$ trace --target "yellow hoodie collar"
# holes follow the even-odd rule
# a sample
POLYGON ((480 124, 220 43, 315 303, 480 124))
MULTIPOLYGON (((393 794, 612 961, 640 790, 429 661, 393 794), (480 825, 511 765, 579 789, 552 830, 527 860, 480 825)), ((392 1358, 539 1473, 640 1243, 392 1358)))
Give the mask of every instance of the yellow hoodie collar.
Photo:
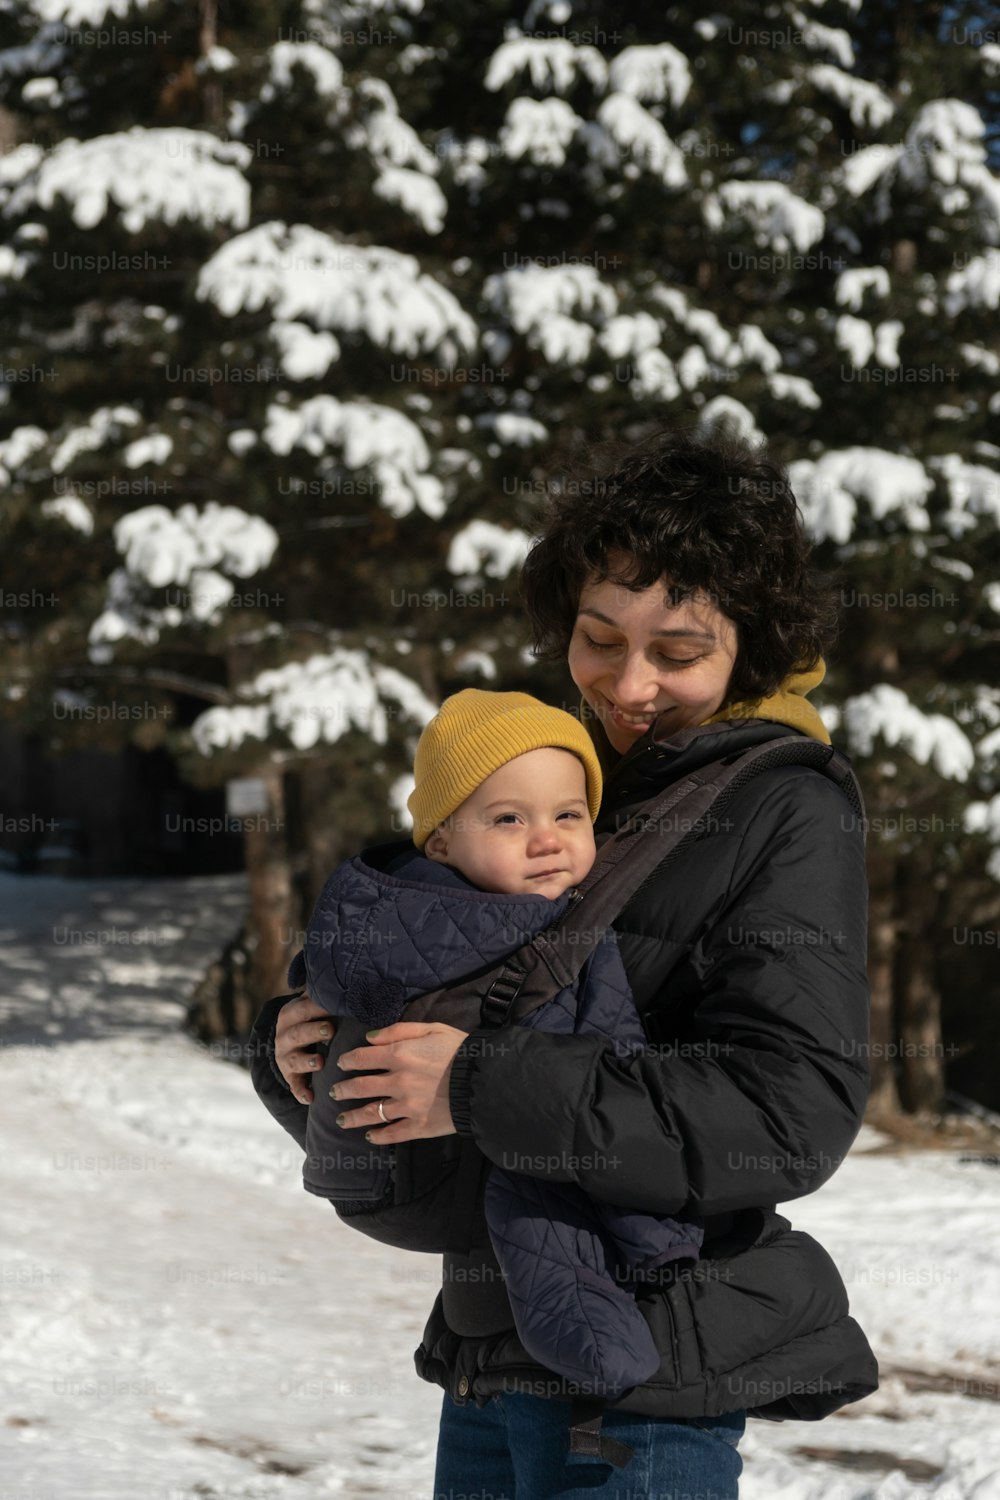
POLYGON ((787 676, 774 694, 764 698, 733 703, 702 722, 709 724, 733 718, 757 718, 779 722, 799 730, 828 745, 833 742, 816 708, 804 696, 822 682, 826 674, 826 663, 820 657, 812 671, 794 671, 787 676))
MULTIPOLYGON (((794 671, 786 677, 776 692, 761 699, 735 702, 701 722, 711 724, 725 720, 746 718, 768 720, 788 725, 828 745, 833 742, 818 712, 805 695, 822 682, 826 674, 826 662, 820 657, 811 671, 794 671)), ((621 757, 611 746, 605 734, 593 720, 593 715, 582 695, 580 701, 581 718, 597 748, 603 769, 607 775, 621 757)))

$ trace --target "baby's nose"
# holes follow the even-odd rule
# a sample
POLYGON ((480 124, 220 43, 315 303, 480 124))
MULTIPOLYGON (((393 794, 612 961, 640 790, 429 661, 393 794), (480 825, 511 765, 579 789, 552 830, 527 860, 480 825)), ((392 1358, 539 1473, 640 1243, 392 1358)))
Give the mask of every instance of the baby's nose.
POLYGON ((548 827, 536 829, 529 842, 529 847, 541 850, 559 847, 561 843, 561 832, 557 824, 548 827))

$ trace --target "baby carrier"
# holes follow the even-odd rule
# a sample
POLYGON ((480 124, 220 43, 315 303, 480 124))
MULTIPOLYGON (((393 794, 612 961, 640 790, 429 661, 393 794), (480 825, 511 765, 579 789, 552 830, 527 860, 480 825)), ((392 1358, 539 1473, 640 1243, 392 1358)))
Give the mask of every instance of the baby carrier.
MULTIPOLYGON (((399 1019, 414 1022, 433 1019, 466 1031, 497 1030, 515 1023, 574 983, 594 947, 636 892, 705 832, 707 813, 715 815, 750 779, 768 769, 789 764, 807 765, 835 779, 862 820, 865 810, 858 782, 847 760, 830 745, 795 734, 754 746, 699 768, 642 807, 602 843, 591 871, 567 900, 561 916, 502 962, 482 966, 449 986, 427 992, 408 1003, 399 1019)), ((473 1246, 488 1244, 480 1187, 489 1164, 471 1138, 453 1135, 381 1146, 360 1142, 358 1130, 342 1130, 330 1120, 319 1148, 326 1163, 346 1162, 351 1166, 344 1197, 331 1199, 338 1214, 356 1230, 397 1249, 466 1255, 473 1246), (358 1196, 358 1152, 364 1155, 366 1192, 358 1196)), ((327 1060, 314 1081, 317 1097, 343 1078, 365 1076, 338 1068, 338 1057, 365 1045, 365 1033, 374 1023, 339 1017, 333 1042, 319 1045, 327 1060)), ((288 979, 293 986, 306 982, 302 953, 293 960, 288 979)), ((372 1073, 371 1099, 380 1098, 379 1073, 372 1073)), ((364 1096, 354 1096, 350 1107, 361 1107, 364 1096)))

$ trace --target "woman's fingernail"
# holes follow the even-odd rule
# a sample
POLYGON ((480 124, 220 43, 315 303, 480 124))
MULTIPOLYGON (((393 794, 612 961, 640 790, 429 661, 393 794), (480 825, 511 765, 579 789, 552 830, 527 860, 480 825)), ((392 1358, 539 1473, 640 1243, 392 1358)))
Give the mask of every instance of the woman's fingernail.
POLYGON ((346 1118, 346 1112, 337 1116, 335 1122, 337 1126, 342 1126, 344 1121, 346 1118))
POLYGON ((382 1028, 377 1028, 366 1032, 366 1038, 371 1040, 371 1038, 379 1035, 382 1028))
POLYGON ((331 1030, 329 1025, 324 1023, 320 1028, 319 1032, 319 1036, 324 1039, 331 1037, 331 1030))

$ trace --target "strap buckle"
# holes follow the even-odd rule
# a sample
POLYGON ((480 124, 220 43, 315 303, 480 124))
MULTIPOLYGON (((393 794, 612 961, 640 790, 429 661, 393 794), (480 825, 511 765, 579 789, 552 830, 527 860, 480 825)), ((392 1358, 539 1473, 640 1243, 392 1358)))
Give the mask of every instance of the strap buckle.
POLYGON ((480 1017, 480 1027, 487 1029, 497 1029, 505 1024, 511 1008, 526 979, 526 970, 508 960, 500 974, 493 982, 482 999, 480 1017))

